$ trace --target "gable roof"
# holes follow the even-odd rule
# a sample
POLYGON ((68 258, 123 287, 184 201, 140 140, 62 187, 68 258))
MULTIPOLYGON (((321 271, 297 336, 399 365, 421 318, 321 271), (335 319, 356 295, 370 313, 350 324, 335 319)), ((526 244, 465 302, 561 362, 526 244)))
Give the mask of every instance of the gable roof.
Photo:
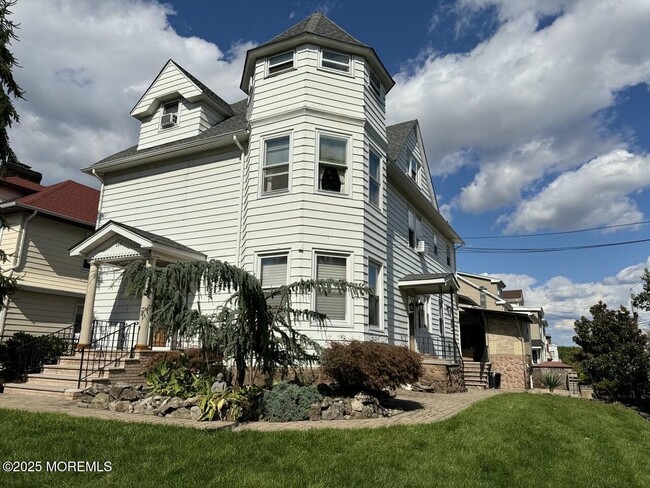
POLYGON ((162 151, 169 152, 169 151, 195 141, 217 137, 235 133, 245 131, 247 126, 246 114, 247 104, 247 100, 243 100, 228 106, 234 115, 225 119, 200 133, 198 135, 139 150, 137 144, 105 158, 90 166, 81 170, 89 174, 93 169, 97 169, 101 167, 109 166, 113 163, 122 159, 137 156, 144 156, 162 151))
POLYGON ((368 47, 352 36, 320 12, 315 13, 282 33, 263 44, 260 46, 267 46, 305 33, 365 47, 368 47))
POLYGON ((7 209, 13 207, 20 207, 40 211, 53 216, 75 221, 94 226, 96 221, 99 202, 99 191, 95 189, 71 180, 67 180, 60 183, 46 187, 39 191, 2 204, 0 208, 7 209))
MULTIPOLYGON (((171 65, 177 69, 181 74, 187 78, 196 89, 196 91, 191 90, 180 93, 184 97, 193 101, 202 95, 209 100, 226 116, 232 116, 233 114, 229 104, 211 90, 203 83, 177 63, 173 59, 169 59, 137 102, 130 112, 132 116, 139 118, 152 114, 153 108, 159 106, 154 102, 160 98, 156 97, 151 99, 148 105, 141 107, 140 106, 167 68, 171 65)), ((161 94, 160 97, 164 97, 177 92, 173 91, 165 94, 161 94)))
POLYGON ((390 160, 395 161, 406 142, 410 134, 417 123, 417 119, 404 122, 386 127, 386 133, 388 145, 387 148, 387 156, 390 160))

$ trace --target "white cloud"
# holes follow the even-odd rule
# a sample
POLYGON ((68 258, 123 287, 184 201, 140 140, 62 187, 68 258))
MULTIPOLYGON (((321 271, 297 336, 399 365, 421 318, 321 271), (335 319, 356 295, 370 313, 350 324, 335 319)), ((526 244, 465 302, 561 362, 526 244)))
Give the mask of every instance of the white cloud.
MULTIPOLYGON (((589 316, 589 308, 600 301, 606 303, 611 310, 623 305, 630 309, 630 294, 639 291, 644 268, 650 267, 650 257, 645 261, 625 268, 614 276, 604 277, 601 281, 591 282, 575 282, 565 276, 556 276, 540 284, 533 277, 523 274, 486 273, 499 278, 506 284, 506 289, 522 289, 524 293, 525 305, 530 306, 540 306, 544 309, 549 326, 547 332, 553 336, 553 342, 563 345, 571 345, 574 332, 574 322, 582 316, 589 316)), ((643 312, 640 316, 640 321, 644 321, 650 318, 650 314, 643 312)))
POLYGON ((637 222, 643 219, 643 214, 629 194, 650 186, 650 155, 636 155, 624 150, 616 150, 592 160, 576 170, 563 173, 534 196, 521 202, 512 214, 502 216, 499 222, 507 224, 506 232, 512 233, 520 231, 531 232, 547 228, 565 229, 637 222))
POLYGON ((45 182, 49 183, 70 177, 94 185, 94 179, 82 175, 78 169, 135 143, 140 125, 128 115, 131 109, 169 58, 176 61, 226 100, 232 102, 245 98, 238 86, 247 44, 222 48, 199 38, 179 36, 169 25, 167 17, 174 14, 168 5, 138 0, 116 0, 109 2, 83 2, 71 0, 31 0, 15 5, 13 20, 21 24, 18 41, 13 44, 12 48, 22 68, 15 70, 15 79, 25 91, 27 100, 16 103, 22 122, 10 134, 12 146, 22 162, 43 173, 45 182))
POLYGON ((479 170, 473 181, 462 190, 453 206, 469 212, 478 212, 516 204, 529 193, 534 193, 543 178, 560 174, 612 150, 626 147, 622 135, 608 133, 598 115, 602 110, 614 106, 618 92, 627 87, 650 81, 650 2, 644 1, 622 3, 614 0, 549 1, 545 0, 466 0, 458 4, 470 14, 488 5, 496 5, 501 23, 493 36, 467 53, 440 55, 432 51, 423 51, 423 59, 417 59, 394 76, 398 83, 389 95, 388 114, 391 121, 420 118, 433 175, 446 175, 467 164, 476 164, 476 158, 463 161, 463 151, 480 156, 479 170), (549 26, 537 31, 539 19, 544 16, 562 14, 549 26))

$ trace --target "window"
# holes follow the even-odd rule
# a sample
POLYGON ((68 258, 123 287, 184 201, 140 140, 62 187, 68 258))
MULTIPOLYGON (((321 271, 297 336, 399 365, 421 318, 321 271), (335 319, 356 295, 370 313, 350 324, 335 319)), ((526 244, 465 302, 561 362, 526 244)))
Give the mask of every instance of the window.
POLYGON ((275 74, 292 69, 294 66, 294 51, 290 51, 274 56, 268 58, 268 74, 270 75, 275 74))
POLYGON ((377 97, 381 97, 381 83, 374 73, 371 70, 369 73, 369 84, 370 88, 377 97))
POLYGON ((81 332, 81 330, 83 315, 84 305, 82 304, 76 304, 75 309, 74 320, 73 325, 74 323, 74 334, 77 334, 81 332))
POLYGON ((410 248, 416 249, 418 241, 421 235, 421 230, 422 222, 420 217, 416 215, 412 210, 408 210, 408 239, 410 248))
POLYGON ((323 49, 321 52, 321 67, 346 73, 350 73, 351 65, 351 56, 349 55, 323 49))
POLYGON ((178 125, 179 101, 173 101, 175 102, 164 104, 163 111, 160 122, 161 124, 161 128, 169 128, 178 125))
POLYGON ((82 270, 85 271, 89 271, 90 267, 90 260, 86 259, 83 259, 82 264, 82 270))
POLYGON ((369 202, 378 207, 380 206, 380 193, 381 171, 380 157, 370 148, 369 155, 369 202))
POLYGON ((347 153, 347 139, 324 135, 320 135, 319 141, 318 190, 340 193, 346 193, 347 153))
POLYGON ((444 303, 442 295, 439 295, 438 298, 439 304, 438 302, 439 326, 440 332, 440 336, 444 338, 445 336, 445 324, 444 307, 444 303))
POLYGON ((266 194, 275 192, 288 190, 289 178, 289 154, 290 136, 286 136, 264 140, 264 151, 263 184, 262 193, 266 194))
POLYGON ((413 329, 428 328, 427 317, 428 319, 428 296, 420 295, 413 297, 409 297, 408 301, 409 313, 409 321, 412 325, 413 329))
MULTIPOLYGON (((283 255, 265 256, 260 257, 260 281, 262 288, 266 291, 270 291, 286 284, 287 280, 287 272, 288 254, 281 254, 283 255)), ((267 301, 267 304, 276 307, 280 304, 281 296, 276 296, 267 301)))
MULTIPOLYGON (((346 294, 333 289, 329 292, 320 292, 316 293, 316 300, 315 307, 318 312, 326 315, 328 319, 342 321, 346 319, 346 294)), ((329 279, 338 280, 347 280, 347 258, 342 256, 316 255, 316 279, 323 280, 329 279)))
POLYGON ((420 167, 420 163, 419 162, 415 157, 416 156, 411 156, 409 163, 408 173, 411 178, 417 183, 419 182, 420 167))
POLYGON ((434 234, 433 239, 433 245, 434 243, 433 250, 434 254, 437 255, 438 253, 438 240, 437 235, 434 234))
POLYGON ((371 289, 371 293, 369 295, 369 323, 368 321, 369 326, 380 327, 381 323, 381 312, 380 303, 382 292, 380 273, 381 269, 381 265, 372 261, 369 261, 368 268, 368 285, 371 289))
POLYGON ((451 250, 449 245, 447 245, 446 252, 446 261, 447 265, 451 266, 451 250))

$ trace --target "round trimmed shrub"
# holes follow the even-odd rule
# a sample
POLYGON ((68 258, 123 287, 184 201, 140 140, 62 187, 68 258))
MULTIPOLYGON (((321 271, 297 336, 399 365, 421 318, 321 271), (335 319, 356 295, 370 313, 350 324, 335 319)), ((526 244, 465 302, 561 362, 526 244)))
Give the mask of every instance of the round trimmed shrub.
POLYGON ((265 391, 261 399, 260 409, 262 417, 271 421, 290 421, 307 420, 309 416, 311 405, 322 400, 322 396, 318 392, 316 388, 312 386, 301 386, 289 383, 281 383, 276 385, 270 390, 265 391))
POLYGON ((417 382, 422 375, 422 361, 420 355, 404 347, 375 342, 352 341, 348 343, 333 343, 323 351, 321 358, 322 371, 335 381, 343 390, 353 393, 361 391, 377 392, 387 388, 396 388, 404 384, 417 382))

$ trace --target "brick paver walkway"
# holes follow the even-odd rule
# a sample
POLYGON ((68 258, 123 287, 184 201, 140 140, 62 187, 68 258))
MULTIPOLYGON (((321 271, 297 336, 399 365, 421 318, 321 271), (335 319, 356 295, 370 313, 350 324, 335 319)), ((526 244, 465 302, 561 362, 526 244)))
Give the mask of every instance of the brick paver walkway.
POLYGON ((61 413, 76 417, 84 417, 163 425, 168 425, 217 430, 221 429, 237 431, 244 430, 270 431, 287 430, 305 430, 319 428, 372 428, 396 425, 409 425, 434 422, 448 418, 465 409, 474 403, 502 392, 502 390, 472 390, 464 393, 446 394, 432 394, 398 390, 397 401, 408 402, 414 409, 391 417, 374 419, 302 422, 251 422, 247 423, 225 422, 199 422, 191 420, 176 419, 82 408, 77 407, 77 402, 63 399, 13 394, 0 394, 0 408, 39 412, 61 413))

